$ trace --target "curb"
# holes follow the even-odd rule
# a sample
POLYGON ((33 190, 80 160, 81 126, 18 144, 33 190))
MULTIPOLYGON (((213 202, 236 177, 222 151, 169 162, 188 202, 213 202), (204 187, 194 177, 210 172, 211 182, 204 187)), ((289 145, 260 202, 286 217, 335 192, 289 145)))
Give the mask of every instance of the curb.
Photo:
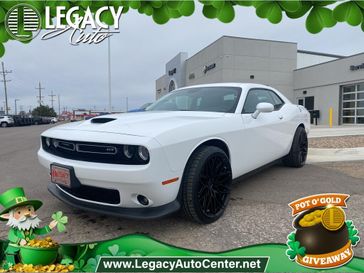
POLYGON ((359 147, 357 148, 347 148, 335 149, 313 148, 309 148, 308 154, 307 163, 334 162, 345 161, 358 161, 363 160, 364 162, 364 147, 359 147))

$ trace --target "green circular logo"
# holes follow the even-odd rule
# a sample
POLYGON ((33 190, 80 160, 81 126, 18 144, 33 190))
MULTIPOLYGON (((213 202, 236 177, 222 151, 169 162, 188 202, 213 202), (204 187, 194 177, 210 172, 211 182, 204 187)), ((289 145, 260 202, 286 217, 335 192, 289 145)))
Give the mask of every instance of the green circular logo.
POLYGON ((28 4, 20 4, 13 7, 8 11, 6 15, 5 22, 6 29, 10 36, 17 40, 22 41, 29 41, 36 37, 40 31, 41 21, 41 17, 38 11, 32 6, 28 4))

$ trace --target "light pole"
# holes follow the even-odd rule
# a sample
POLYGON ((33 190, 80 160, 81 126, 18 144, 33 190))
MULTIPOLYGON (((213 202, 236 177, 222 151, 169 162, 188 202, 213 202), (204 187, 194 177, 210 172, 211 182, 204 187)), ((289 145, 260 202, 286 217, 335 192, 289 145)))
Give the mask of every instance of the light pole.
POLYGON ((112 97, 111 90, 111 53, 110 36, 110 26, 108 29, 108 35, 109 33, 108 40, 108 81, 109 101, 109 112, 112 113, 112 100, 111 95, 112 97))
POLYGON ((17 115, 17 101, 20 101, 20 99, 16 99, 14 100, 15 104, 15 110, 14 108, 15 111, 15 115, 17 115))

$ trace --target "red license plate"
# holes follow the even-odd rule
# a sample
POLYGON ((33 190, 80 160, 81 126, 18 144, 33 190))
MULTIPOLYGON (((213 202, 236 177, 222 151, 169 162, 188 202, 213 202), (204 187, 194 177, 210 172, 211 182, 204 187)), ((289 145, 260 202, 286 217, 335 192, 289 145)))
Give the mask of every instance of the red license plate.
POLYGON ((51 180, 53 183, 68 187, 69 189, 71 186, 71 177, 70 170, 66 168, 60 167, 55 165, 51 165, 51 180))

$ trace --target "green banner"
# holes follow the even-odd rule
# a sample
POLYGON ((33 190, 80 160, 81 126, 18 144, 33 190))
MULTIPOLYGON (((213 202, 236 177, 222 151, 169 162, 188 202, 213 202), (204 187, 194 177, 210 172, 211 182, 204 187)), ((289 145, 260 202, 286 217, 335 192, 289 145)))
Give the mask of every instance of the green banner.
POLYGON ((201 257, 165 257, 101 257, 96 270, 98 272, 264 272, 269 259, 268 257, 213 257, 209 256, 201 257))

